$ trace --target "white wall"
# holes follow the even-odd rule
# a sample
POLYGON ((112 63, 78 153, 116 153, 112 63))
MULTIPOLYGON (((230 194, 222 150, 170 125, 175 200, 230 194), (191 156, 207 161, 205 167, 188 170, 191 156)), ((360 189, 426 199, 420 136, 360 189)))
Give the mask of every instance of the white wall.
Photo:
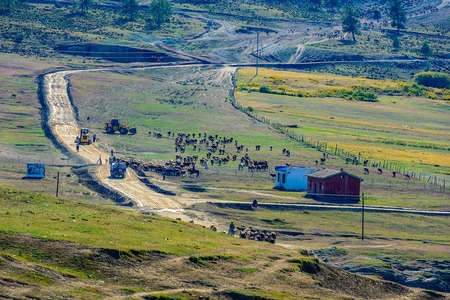
POLYGON ((308 174, 317 170, 316 168, 309 168, 298 166, 289 166, 291 167, 282 168, 282 170, 276 170, 275 188, 280 188, 291 191, 303 191, 307 190, 307 178, 306 174, 308 174))

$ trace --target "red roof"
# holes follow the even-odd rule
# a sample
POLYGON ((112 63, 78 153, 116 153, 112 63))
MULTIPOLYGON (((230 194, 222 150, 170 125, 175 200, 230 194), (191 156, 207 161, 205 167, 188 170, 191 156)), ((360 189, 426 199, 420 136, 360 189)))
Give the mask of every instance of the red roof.
POLYGON ((328 169, 325 168, 320 170, 306 174, 306 176, 316 178, 322 179, 326 179, 341 174, 345 174, 349 176, 353 177, 360 180, 361 181, 363 181, 363 179, 355 175, 349 173, 342 170, 340 171, 329 169, 328 169))

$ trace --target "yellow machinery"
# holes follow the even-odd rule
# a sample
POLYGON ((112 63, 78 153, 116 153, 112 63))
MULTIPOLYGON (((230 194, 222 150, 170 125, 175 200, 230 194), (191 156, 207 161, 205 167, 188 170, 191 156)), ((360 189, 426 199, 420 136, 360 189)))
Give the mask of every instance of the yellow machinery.
POLYGON ((80 135, 77 139, 78 144, 91 144, 92 140, 91 138, 89 129, 85 128, 81 128, 80 131, 80 135))
POLYGON ((106 123, 104 128, 107 134, 113 134, 118 131, 120 134, 124 135, 129 133, 132 134, 136 134, 136 128, 131 128, 129 125, 125 124, 121 124, 120 120, 118 119, 113 118, 109 121, 111 122, 106 123))

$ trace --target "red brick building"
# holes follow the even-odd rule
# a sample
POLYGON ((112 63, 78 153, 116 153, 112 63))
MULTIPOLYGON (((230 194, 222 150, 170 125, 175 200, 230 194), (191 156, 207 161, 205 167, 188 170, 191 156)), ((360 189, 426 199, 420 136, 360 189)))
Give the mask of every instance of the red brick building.
POLYGON ((347 202, 359 202, 360 198, 360 184, 363 179, 342 170, 338 171, 329 169, 323 169, 307 174, 308 180, 307 192, 306 197, 314 198, 314 199, 322 201, 347 202))

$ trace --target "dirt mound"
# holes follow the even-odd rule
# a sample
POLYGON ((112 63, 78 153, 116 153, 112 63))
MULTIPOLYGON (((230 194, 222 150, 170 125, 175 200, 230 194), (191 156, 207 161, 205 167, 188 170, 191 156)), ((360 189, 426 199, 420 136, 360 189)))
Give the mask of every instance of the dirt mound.
POLYGON ((408 295, 411 292, 405 287, 395 283, 377 280, 372 279, 347 272, 332 266, 321 264, 320 269, 313 277, 321 282, 325 286, 331 289, 360 298, 367 299, 375 298, 373 296, 382 294, 385 299, 408 295))
POLYGON ((99 58, 114 62, 121 63, 144 62, 148 63, 151 62, 176 62, 181 60, 179 59, 164 53, 147 50, 128 47, 124 46, 95 44, 82 44, 84 45, 76 44, 78 45, 60 46, 56 47, 55 51, 65 54, 87 57, 92 57, 99 58))

